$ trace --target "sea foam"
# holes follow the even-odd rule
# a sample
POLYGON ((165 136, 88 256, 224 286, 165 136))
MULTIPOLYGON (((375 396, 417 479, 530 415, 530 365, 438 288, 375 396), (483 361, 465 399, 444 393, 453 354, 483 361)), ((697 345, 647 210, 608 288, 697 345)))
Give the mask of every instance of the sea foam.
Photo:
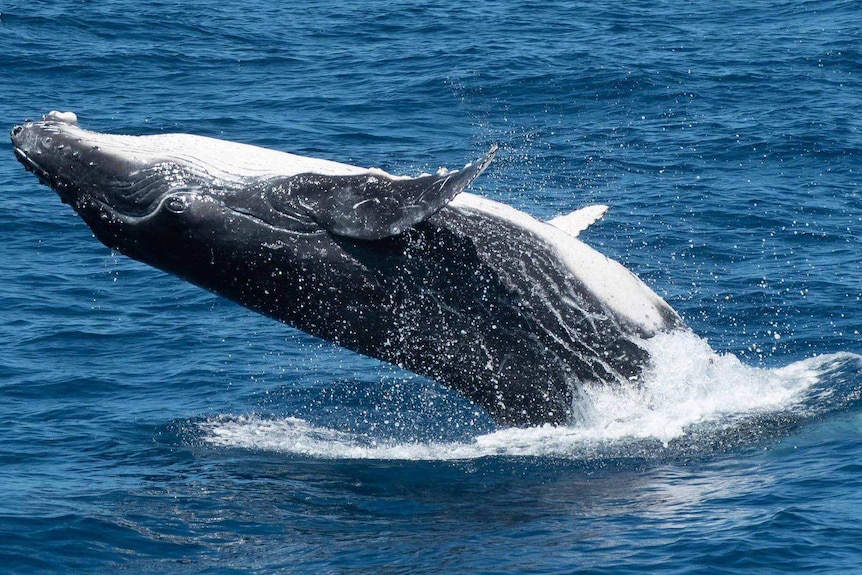
POLYGON ((268 417, 260 415, 223 415, 212 417, 199 424, 205 442, 216 446, 272 451, 328 459, 455 460, 497 456, 523 456, 589 458, 635 454, 642 456, 650 449, 659 451, 675 444, 692 445, 702 436, 708 444, 724 434, 738 438, 763 436, 749 429, 772 416, 788 420, 803 419, 841 403, 835 395, 859 394, 859 390, 843 390, 820 386, 830 374, 844 370, 858 372, 862 367, 862 357, 847 353, 816 356, 781 368, 752 367, 741 362, 735 355, 716 353, 705 340, 690 332, 680 331, 654 336, 648 343, 653 359, 640 383, 629 387, 591 385, 581 388, 575 406, 577 422, 567 426, 547 425, 529 428, 505 428, 473 436, 463 441, 417 441, 406 438, 398 440, 325 427, 297 417, 268 417))

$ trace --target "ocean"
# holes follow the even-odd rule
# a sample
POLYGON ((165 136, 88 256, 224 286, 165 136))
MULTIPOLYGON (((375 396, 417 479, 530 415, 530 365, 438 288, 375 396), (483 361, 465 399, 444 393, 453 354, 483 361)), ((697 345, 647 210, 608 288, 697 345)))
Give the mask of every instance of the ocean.
POLYGON ((75 111, 83 128, 116 133, 188 132, 410 175, 461 166, 499 144, 499 157, 471 190, 545 220, 594 203, 612 208, 580 237, 633 271, 678 311, 697 336, 657 338, 647 380, 629 389, 591 387, 582 393, 580 421, 563 427, 502 428, 464 398, 430 381, 308 336, 102 247, 79 218, 17 163, 7 138, 0 160, 0 573, 848 573, 862 570, 862 43, 862 11, 854 1, 651 2, 368 0, 275 2, 8 0, 0 5, 0 118, 7 129, 52 110, 75 111))

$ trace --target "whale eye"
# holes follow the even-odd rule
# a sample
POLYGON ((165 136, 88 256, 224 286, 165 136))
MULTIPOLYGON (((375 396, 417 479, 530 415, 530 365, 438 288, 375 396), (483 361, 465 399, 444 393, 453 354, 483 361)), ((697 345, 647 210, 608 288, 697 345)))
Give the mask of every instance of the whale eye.
POLYGON ((186 210, 187 206, 186 200, 180 196, 172 196, 166 200, 165 205, 166 209, 174 213, 178 214, 182 213, 186 210))

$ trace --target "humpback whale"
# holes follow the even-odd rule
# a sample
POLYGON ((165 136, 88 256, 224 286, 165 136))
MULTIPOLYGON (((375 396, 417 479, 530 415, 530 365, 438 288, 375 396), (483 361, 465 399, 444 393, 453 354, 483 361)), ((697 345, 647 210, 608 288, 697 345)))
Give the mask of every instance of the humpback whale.
POLYGON ((631 272, 581 241, 578 234, 603 215, 606 206, 591 206, 544 223, 507 205, 463 191, 490 165, 497 148, 462 168, 410 177, 190 134, 122 135, 98 133, 81 128, 74 113, 51 112, 38 120, 13 127, 10 135, 18 161, 70 204, 104 245, 320 338, 433 379, 465 395, 502 425, 564 424, 574 416, 578 392, 584 384, 635 385, 650 359, 644 342, 659 332, 686 328, 678 313, 631 272))

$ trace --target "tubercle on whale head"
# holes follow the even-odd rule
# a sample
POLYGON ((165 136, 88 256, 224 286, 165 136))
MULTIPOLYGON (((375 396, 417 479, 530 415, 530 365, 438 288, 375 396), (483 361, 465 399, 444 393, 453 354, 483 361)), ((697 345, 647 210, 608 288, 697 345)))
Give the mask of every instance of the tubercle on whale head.
MULTIPOLYGON (((48 122, 63 123, 72 126, 78 126, 78 120, 77 115, 73 112, 61 112, 54 110, 42 116, 41 122, 48 122)), ((14 143, 15 138, 20 135, 25 126, 17 125, 12 128, 11 135, 14 143)), ((25 119, 24 125, 32 125, 34 122, 25 119)))
POLYGON ((70 111, 64 112, 60 112, 55 110, 50 112, 42 117, 42 121, 53 121, 60 122, 72 125, 78 125, 78 119, 76 114, 70 111))

